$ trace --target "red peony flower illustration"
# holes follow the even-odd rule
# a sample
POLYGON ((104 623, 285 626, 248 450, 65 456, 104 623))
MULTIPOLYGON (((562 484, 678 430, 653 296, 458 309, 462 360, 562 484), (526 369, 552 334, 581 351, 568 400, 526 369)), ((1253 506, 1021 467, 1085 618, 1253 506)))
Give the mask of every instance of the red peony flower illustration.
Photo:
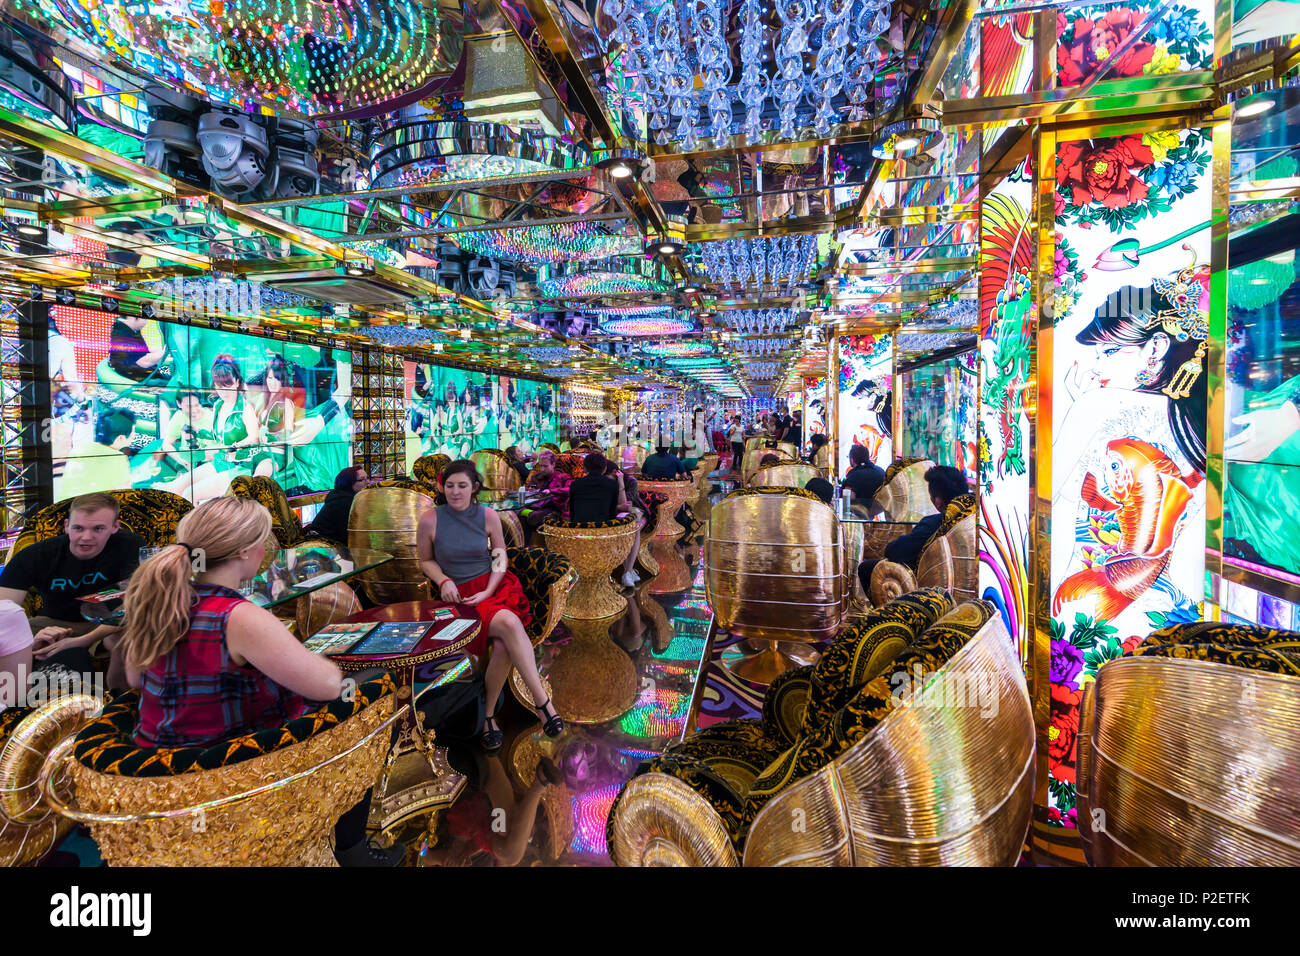
POLYGON ((1051 700, 1049 730, 1049 764, 1053 778, 1075 784, 1076 741, 1079 725, 1079 709, 1084 691, 1054 684, 1051 687, 1051 700))
POLYGON ((1058 186, 1070 186, 1072 206, 1084 206, 1095 201, 1111 209, 1123 208, 1148 197, 1148 185, 1135 174, 1155 162, 1151 149, 1143 144, 1140 136, 1132 135, 1114 138, 1068 142, 1058 147, 1056 175, 1058 186))
MULTIPOLYGON (((1102 18, 1095 20, 1080 18, 1073 21, 1074 40, 1058 42, 1058 83, 1062 86, 1078 85, 1091 77, 1102 63, 1129 37, 1140 18, 1131 8, 1120 7, 1108 11, 1102 18)), ((1136 42, 1108 70, 1109 78, 1139 76, 1155 56, 1156 48, 1153 43, 1136 42)), ((1058 35, 1070 25, 1062 15, 1058 14, 1058 35)))

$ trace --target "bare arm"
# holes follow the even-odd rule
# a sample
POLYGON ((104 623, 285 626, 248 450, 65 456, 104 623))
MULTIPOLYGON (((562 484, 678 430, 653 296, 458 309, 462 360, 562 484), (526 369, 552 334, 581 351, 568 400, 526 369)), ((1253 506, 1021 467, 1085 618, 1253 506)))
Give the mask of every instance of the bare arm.
POLYGON ((342 693, 342 673, 336 664, 325 657, 308 651, 272 613, 249 602, 244 602, 235 606, 228 619, 226 639, 233 660, 238 664, 247 663, 281 686, 310 700, 332 700, 342 693))
POLYGON ((0 675, 14 675, 11 681, 0 680, 0 710, 19 705, 21 697, 25 695, 27 678, 31 671, 32 659, 32 645, 30 644, 24 648, 7 655, 0 656, 0 675), (6 688, 11 688, 15 695, 14 699, 6 699, 6 688))
POLYGON ((21 606, 26 598, 27 592, 19 589, 7 587, 0 587, 0 601, 8 600, 21 606))
POLYGON ((431 509, 422 515, 417 526, 417 555, 422 572, 431 580, 435 592, 444 600, 450 602, 460 602, 460 596, 455 583, 440 567, 434 558, 433 545, 436 534, 436 511, 431 509))
POLYGON ((484 590, 464 600, 466 605, 476 605, 493 594, 504 577, 507 567, 503 531, 499 515, 492 508, 485 508, 485 524, 490 543, 492 556, 492 568, 488 584, 484 590))

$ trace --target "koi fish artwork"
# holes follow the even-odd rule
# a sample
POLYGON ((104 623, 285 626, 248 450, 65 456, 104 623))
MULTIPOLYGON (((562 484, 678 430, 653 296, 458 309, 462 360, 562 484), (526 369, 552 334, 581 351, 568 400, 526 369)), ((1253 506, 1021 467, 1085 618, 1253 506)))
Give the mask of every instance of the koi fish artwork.
POLYGON ((1058 613, 1064 603, 1092 596, 1097 597, 1096 617, 1112 621, 1152 586, 1170 563, 1172 549, 1195 489, 1204 477, 1195 471, 1184 475, 1165 453, 1141 440, 1131 437, 1113 440, 1107 444, 1107 492, 1100 490, 1095 474, 1086 474, 1080 496, 1090 508, 1113 514, 1120 532, 1114 546, 1098 564, 1065 578, 1053 597, 1053 614, 1058 613))

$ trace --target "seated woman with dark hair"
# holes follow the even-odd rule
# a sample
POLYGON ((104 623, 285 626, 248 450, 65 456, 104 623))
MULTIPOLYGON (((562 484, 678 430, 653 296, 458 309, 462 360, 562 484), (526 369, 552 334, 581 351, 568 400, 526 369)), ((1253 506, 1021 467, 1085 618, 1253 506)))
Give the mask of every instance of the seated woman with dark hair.
MULTIPOLYGON (((326 701, 340 696, 343 686, 342 672, 333 661, 308 651, 277 617, 240 595, 239 585, 256 574, 264 558, 272 521, 270 513, 260 503, 235 497, 219 497, 201 505, 180 519, 176 541, 145 562, 133 575, 124 599, 125 619, 121 646, 130 685, 140 688, 139 722, 134 735, 136 745, 148 748, 209 746, 243 735, 277 727, 306 713, 306 700, 326 701), (206 568, 192 577, 192 553, 202 554, 206 568)), ((397 865, 405 854, 401 848, 386 850, 371 847, 364 837, 370 794, 339 819, 335 832, 338 862, 351 866, 397 865)))
POLYGON ((782 461, 781 456, 775 453, 770 452, 762 455, 759 466, 761 468, 770 465, 778 464, 782 461))
POLYGON ((320 510, 306 531, 309 536, 323 538, 346 546, 348 538, 348 524, 351 507, 356 494, 365 487, 369 477, 364 467, 357 465, 342 469, 335 478, 333 489, 329 492, 320 510))
POLYGON ((526 482, 529 476, 529 469, 525 461, 524 455, 516 445, 510 445, 505 451, 506 456, 509 463, 519 476, 521 482, 526 482))
POLYGON ((466 652, 481 658, 492 641, 496 648, 484 673, 488 707, 480 743, 486 751, 499 750, 505 737, 495 719, 494 710, 512 666, 518 670, 534 700, 543 701, 537 708, 548 737, 558 737, 565 728, 539 678, 535 653, 525 629, 532 619, 526 594, 519 579, 508 569, 501 517, 495 511, 476 502, 484 483, 472 461, 462 459, 449 464, 440 477, 441 492, 447 502, 423 514, 417 527, 417 550, 421 568, 432 583, 433 591, 444 601, 474 607, 481 620, 481 630, 466 652))
MULTIPOLYGON (((587 475, 574 480, 570 486, 570 521, 607 523, 622 514, 634 513, 626 491, 622 471, 598 451, 585 456, 584 465, 587 475)), ((639 517, 637 535, 625 560, 622 581, 625 586, 632 587, 640 580, 633 567, 640 545, 640 527, 644 519, 639 517)))

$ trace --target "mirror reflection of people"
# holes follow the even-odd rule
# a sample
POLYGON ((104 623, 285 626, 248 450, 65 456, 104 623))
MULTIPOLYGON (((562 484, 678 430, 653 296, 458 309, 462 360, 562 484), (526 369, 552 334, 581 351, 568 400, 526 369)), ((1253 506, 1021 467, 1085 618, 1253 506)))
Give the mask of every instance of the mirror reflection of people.
MULTIPOLYGON (((942 524, 947 505, 955 498, 970 491, 965 475, 953 466, 934 466, 927 471, 925 475, 931 501, 938 512, 921 519, 910 532, 891 541, 884 547, 884 558, 916 570, 922 550, 942 524)), ((872 572, 879 561, 875 559, 868 559, 859 564, 858 573, 864 593, 870 594, 870 581, 872 572)))
MULTIPOLYGON (((71 670, 89 670, 89 647, 102 638, 107 649, 114 650, 119 632, 118 627, 87 622, 82 615, 78 598, 114 587, 131 575, 136 566, 144 539, 120 527, 118 501, 110 494, 95 492, 72 499, 62 535, 29 545, 13 556, 0 572, 0 600, 21 605, 33 588, 43 599, 40 614, 29 619, 35 642, 33 653, 37 661, 80 649, 84 655, 83 666, 73 666, 71 670)), ((110 669, 110 685, 121 687, 115 667, 110 669)))
POLYGON ((473 462, 463 459, 450 463, 439 478, 440 489, 447 502, 423 513, 417 526, 417 548, 420 565, 441 600, 474 608, 480 617, 481 630, 466 652, 481 658, 491 640, 494 652, 483 674, 489 705, 480 741, 485 751, 499 750, 505 740, 493 711, 513 664, 536 702, 546 736, 558 737, 565 725, 556 712, 538 674, 534 649, 525 629, 532 619, 527 597, 517 577, 506 566, 504 536, 500 517, 494 510, 476 502, 484 483, 473 462))
MULTIPOLYGON (((208 747, 228 739, 278 727, 306 713, 308 700, 327 701, 339 697, 343 688, 342 672, 333 661, 308 651, 276 616, 240 595, 239 586, 256 575, 265 557, 272 522, 270 512, 256 501, 224 496, 200 505, 180 520, 176 541, 145 562, 133 575, 124 602, 126 618, 121 641, 129 682, 140 689, 139 719, 133 738, 140 747, 208 747), (194 555, 203 554, 205 570, 194 574, 194 555)), ((335 829, 336 857, 344 866, 391 866, 401 861, 405 848, 384 850, 370 846, 364 837, 371 793, 341 817, 335 829)))
POLYGON ((863 504, 872 500, 883 483, 885 474, 884 470, 874 463, 867 448, 861 445, 853 445, 849 450, 850 467, 841 483, 842 486, 850 490, 855 501, 863 504))

